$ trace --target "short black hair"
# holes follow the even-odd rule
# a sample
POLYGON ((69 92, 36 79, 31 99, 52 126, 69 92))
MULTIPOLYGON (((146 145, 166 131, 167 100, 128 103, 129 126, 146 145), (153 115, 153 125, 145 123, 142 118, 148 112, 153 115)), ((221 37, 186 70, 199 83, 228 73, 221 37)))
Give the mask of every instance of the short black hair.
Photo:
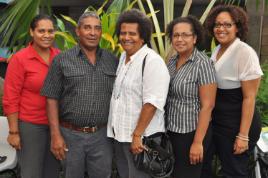
POLYGON ((124 12, 120 15, 116 24, 116 35, 119 37, 122 23, 137 23, 138 25, 138 31, 140 35, 140 36, 144 41, 144 43, 149 44, 150 42, 151 37, 152 33, 152 23, 150 19, 143 13, 140 10, 136 9, 132 9, 124 12))
POLYGON ((212 9, 207 18, 205 22, 206 27, 208 31, 212 37, 214 35, 213 30, 215 23, 215 21, 217 17, 221 12, 225 12, 229 13, 232 19, 236 25, 238 31, 236 35, 238 37, 243 41, 245 41, 247 36, 248 30, 248 18, 245 11, 241 8, 237 6, 231 5, 219 5, 212 9))
POLYGON ((36 15, 32 20, 30 24, 30 27, 33 31, 37 26, 38 22, 42 20, 50 20, 52 23, 54 28, 55 26, 54 19, 51 17, 45 14, 38 14, 40 15, 36 15))
POLYGON ((78 23, 78 27, 80 27, 82 23, 82 22, 85 18, 92 17, 97 19, 100 20, 101 23, 101 20, 98 14, 96 13, 98 12, 92 11, 86 11, 88 12, 84 12, 79 18, 78 23))
POLYGON ((180 23, 186 23, 190 25, 191 26, 191 30, 193 34, 197 37, 196 42, 196 47, 200 49, 201 48, 203 48, 204 34, 204 29, 202 25, 198 19, 195 16, 189 15, 185 17, 178 17, 176 18, 167 25, 166 31, 166 35, 167 35, 169 40, 172 41, 173 32, 174 26, 180 23))

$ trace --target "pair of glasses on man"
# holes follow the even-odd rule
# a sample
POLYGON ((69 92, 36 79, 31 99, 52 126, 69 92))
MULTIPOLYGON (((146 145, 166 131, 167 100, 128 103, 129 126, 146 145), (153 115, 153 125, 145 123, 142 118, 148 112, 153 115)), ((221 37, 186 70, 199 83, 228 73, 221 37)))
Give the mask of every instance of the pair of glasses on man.
POLYGON ((182 37, 180 38, 184 40, 191 36, 193 36, 193 33, 174 33, 172 36, 173 39, 179 39, 179 37, 182 37))
POLYGON ((219 28, 223 27, 226 28, 230 28, 235 24, 237 23, 233 22, 229 22, 231 23, 224 22, 226 23, 216 23, 214 24, 214 28, 219 28))

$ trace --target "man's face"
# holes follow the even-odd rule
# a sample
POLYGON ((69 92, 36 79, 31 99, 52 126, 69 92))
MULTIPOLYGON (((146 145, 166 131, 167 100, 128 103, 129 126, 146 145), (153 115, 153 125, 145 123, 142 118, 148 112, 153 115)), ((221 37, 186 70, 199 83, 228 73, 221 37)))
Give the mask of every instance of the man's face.
POLYGON ((86 17, 81 21, 81 25, 80 26, 76 28, 76 33, 79 38, 81 46, 89 50, 96 49, 99 43, 101 36, 102 33, 101 24, 100 20, 94 17, 86 17))

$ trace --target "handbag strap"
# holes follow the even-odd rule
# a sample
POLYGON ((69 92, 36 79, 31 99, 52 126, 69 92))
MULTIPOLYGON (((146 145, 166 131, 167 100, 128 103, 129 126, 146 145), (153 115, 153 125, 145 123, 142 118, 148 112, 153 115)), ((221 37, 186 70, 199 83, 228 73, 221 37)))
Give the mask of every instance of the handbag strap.
POLYGON ((145 145, 146 145, 150 148, 152 148, 148 150, 151 151, 157 151, 160 158, 164 160, 169 158, 172 157, 173 153, 168 151, 171 146, 171 144, 168 135, 165 133, 157 133, 145 138, 144 136, 143 140, 145 145), (155 141, 154 139, 158 137, 158 138, 161 137, 161 142, 160 144, 155 141), (165 148, 162 147, 161 144, 165 144, 165 148))
POLYGON ((148 54, 147 53, 143 60, 142 69, 142 76, 143 78, 144 71, 146 60, 146 58, 148 54))
MULTIPOLYGON (((143 60, 142 69, 142 89, 143 87, 143 79, 144 71, 146 60, 146 58, 148 54, 146 54, 143 60)), ((143 101, 142 104, 143 106, 143 101)), ((143 92, 143 89, 142 90, 143 92)))
POLYGON ((168 151, 163 148, 158 144, 153 141, 152 143, 154 148, 154 151, 157 151, 159 155, 161 158, 162 159, 164 160, 167 159, 172 156, 172 153, 166 152, 168 151))

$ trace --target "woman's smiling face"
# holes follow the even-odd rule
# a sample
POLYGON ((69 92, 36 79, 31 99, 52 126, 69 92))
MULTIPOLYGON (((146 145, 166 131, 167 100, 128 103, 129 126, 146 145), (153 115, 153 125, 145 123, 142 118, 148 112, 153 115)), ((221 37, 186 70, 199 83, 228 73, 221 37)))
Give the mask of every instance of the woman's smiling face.
POLYGON ((234 21, 231 16, 228 12, 223 12, 219 13, 215 20, 213 32, 214 32, 214 36, 219 43, 224 46, 228 46, 236 39, 236 35, 238 31, 237 27, 234 21))

